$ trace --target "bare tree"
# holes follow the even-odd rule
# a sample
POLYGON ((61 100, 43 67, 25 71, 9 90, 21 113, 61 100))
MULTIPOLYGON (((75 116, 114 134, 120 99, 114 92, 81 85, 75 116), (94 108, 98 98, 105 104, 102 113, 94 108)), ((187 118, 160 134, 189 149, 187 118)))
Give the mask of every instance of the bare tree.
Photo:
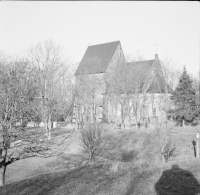
POLYGON ((35 104, 37 93, 37 72, 30 66, 26 60, 15 60, 11 62, 7 62, 3 60, 0 63, 0 170, 0 186, 5 185, 5 175, 7 166, 17 160, 18 160, 35 156, 48 157, 53 155, 57 155, 62 153, 64 149, 57 144, 54 144, 53 141, 46 139, 45 132, 40 130, 34 129, 33 130, 25 128, 20 121, 32 119, 33 115, 32 116, 33 109, 32 104, 35 104))
POLYGON ((163 75, 167 84, 174 90, 177 85, 179 81, 179 79, 182 73, 180 70, 176 70, 174 69, 175 65, 175 63, 173 59, 169 57, 166 57, 160 61, 163 72, 163 75))
POLYGON ((81 130, 81 137, 80 137, 87 154, 88 154, 89 158, 89 164, 92 165, 94 163, 95 159, 99 154, 102 146, 103 140, 102 130, 102 126, 98 123, 91 123, 93 124, 88 124, 85 128, 81 130))
POLYGON ((51 135, 50 132, 52 125, 53 117, 58 107, 59 109, 63 108, 63 105, 67 105, 68 107, 71 102, 72 98, 71 94, 67 94, 66 92, 69 86, 67 83, 70 79, 66 79, 69 68, 69 62, 63 59, 62 52, 61 48, 53 43, 52 41, 47 41, 43 43, 40 43, 33 47, 28 51, 28 60, 32 67, 34 67, 37 73, 38 79, 37 77, 38 83, 38 92, 39 90, 38 96, 41 100, 40 108, 41 112, 42 120, 44 122, 47 133, 50 139, 51 135))
MULTIPOLYGON (((98 112, 99 106, 101 106, 102 95, 105 89, 104 82, 103 74, 87 74, 87 72, 84 73, 86 74, 78 75, 76 77, 75 92, 74 96, 75 100, 75 107, 76 121, 80 127, 81 125, 80 124, 91 122, 98 122, 98 112)), ((90 63, 96 63, 96 62, 95 58, 93 61, 87 62, 90 63)))
POLYGON ((175 152, 175 148, 171 141, 170 134, 170 130, 172 129, 168 128, 156 128, 155 137, 157 146, 158 146, 160 153, 162 157, 162 162, 164 166, 164 163, 168 161, 174 154, 175 152))
POLYGON ((107 76, 108 90, 107 90, 110 97, 117 96, 118 96, 118 104, 120 104, 121 110, 122 127, 123 126, 125 126, 125 121, 128 117, 129 124, 131 123, 131 119, 132 115, 134 115, 136 126, 136 128, 141 121, 143 117, 142 112, 143 112, 143 108, 147 99, 146 92, 147 88, 146 83, 144 85, 144 80, 147 79, 143 77, 147 76, 146 71, 146 70, 140 68, 139 66, 128 63, 122 61, 118 61, 118 63, 116 67, 113 71, 113 72, 108 75, 107 76))

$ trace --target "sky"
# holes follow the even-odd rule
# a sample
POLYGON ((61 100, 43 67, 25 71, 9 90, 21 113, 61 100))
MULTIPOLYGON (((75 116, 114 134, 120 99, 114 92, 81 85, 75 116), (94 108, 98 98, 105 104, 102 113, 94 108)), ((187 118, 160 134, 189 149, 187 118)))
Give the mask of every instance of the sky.
POLYGON ((88 46, 91 45, 120 40, 125 55, 142 56, 146 59, 153 59, 157 52, 160 59, 172 59, 171 65, 175 69, 182 70, 185 65, 189 73, 197 76, 199 71, 200 61, 200 3, 196 2, 177 1, 173 2, 153 1, 152 2, 144 1, 127 2, 121 1, 89 1, 56 1, 35 1, 21 1, 15 2, 8 1, 0 3, 0 50, 9 53, 23 55, 25 51, 33 45, 50 39, 62 47, 65 54, 70 57, 71 62, 80 62, 88 46))

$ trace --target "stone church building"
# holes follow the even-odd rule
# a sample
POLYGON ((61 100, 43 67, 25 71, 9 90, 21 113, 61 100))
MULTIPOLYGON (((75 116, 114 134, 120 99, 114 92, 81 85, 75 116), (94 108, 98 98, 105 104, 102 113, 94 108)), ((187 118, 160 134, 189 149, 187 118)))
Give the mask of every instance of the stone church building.
MULTIPOLYGON (((73 121, 79 124, 84 124, 87 122, 91 122, 95 121, 112 123, 117 125, 126 124, 126 127, 137 126, 147 126, 152 123, 163 122, 167 120, 166 112, 168 108, 171 90, 165 81, 159 59, 158 54, 155 54, 154 59, 141 61, 126 62, 123 50, 120 41, 111 42, 97 45, 88 46, 86 51, 75 73, 75 83, 77 91, 74 100, 73 121), (131 81, 129 86, 131 90, 136 87, 136 76, 140 81, 138 85, 139 87, 139 91, 133 90, 125 93, 123 90, 110 94, 107 80, 118 70, 118 75, 116 78, 123 78, 123 69, 126 69, 125 77, 129 78, 131 81), (119 71, 119 64, 123 64, 122 72, 119 71)), ((113 79, 113 84, 117 87, 121 85, 122 82, 117 83, 113 79)))

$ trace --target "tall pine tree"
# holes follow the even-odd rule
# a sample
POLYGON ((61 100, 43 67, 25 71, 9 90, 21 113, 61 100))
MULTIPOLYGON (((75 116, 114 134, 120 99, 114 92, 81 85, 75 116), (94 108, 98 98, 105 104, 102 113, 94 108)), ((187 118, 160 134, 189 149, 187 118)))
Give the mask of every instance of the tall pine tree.
POLYGON ((193 89, 192 81, 187 72, 185 67, 184 66, 183 72, 181 76, 177 87, 173 93, 172 92, 171 100, 173 101, 174 105, 174 109, 171 110, 170 113, 174 120, 176 120, 178 124, 182 125, 180 126, 185 126, 185 121, 188 123, 192 123, 194 120, 196 116, 197 107, 196 102, 196 93, 194 87, 193 89))

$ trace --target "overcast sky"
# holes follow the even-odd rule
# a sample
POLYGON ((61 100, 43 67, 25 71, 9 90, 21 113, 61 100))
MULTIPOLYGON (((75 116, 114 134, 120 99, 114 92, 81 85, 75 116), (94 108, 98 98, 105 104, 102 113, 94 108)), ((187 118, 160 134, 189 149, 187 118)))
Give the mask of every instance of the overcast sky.
POLYGON ((103 1, 93 2, 80 1, 72 2, 54 1, 32 2, 19 1, 17 2, 1 2, 0 7, 0 50, 12 53, 23 53, 29 47, 41 41, 51 39, 56 43, 62 46, 67 55, 70 56, 72 61, 77 62, 81 60, 88 45, 98 44, 113 41, 120 40, 124 51, 125 55, 142 55, 147 59, 153 59, 156 52, 156 45, 158 43, 157 52, 160 59, 167 58, 172 58, 177 69, 181 69, 185 64, 189 72, 196 76, 199 70, 200 38, 200 3, 196 2, 133 2, 113 1, 107 2, 103 1))

